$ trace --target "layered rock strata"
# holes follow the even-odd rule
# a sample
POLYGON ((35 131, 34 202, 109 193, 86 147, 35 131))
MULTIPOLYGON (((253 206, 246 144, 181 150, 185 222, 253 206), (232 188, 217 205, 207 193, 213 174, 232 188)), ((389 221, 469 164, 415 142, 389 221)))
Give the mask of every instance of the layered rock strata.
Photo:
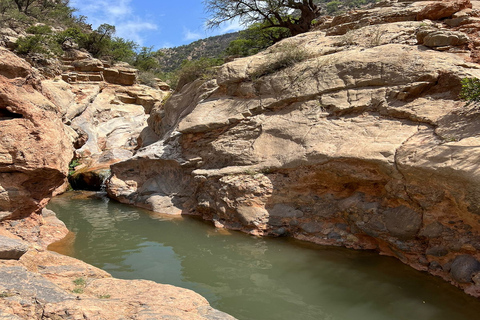
POLYGON ((123 86, 108 84, 81 83, 69 84, 59 79, 45 80, 39 72, 25 61, 0 46, 0 319, 156 319, 235 320, 230 316, 212 308, 204 298, 189 290, 142 280, 122 280, 112 278, 108 273, 75 259, 48 251, 47 246, 56 241, 72 235, 53 212, 44 208, 50 199, 66 181, 69 165, 76 149, 76 156, 89 160, 89 164, 108 167, 110 163, 130 157, 136 144, 136 139, 146 124, 146 113, 163 99, 169 89, 163 85, 164 91, 155 90, 142 86, 123 86))
POLYGON ((257 235, 289 236, 322 244, 374 250, 397 258, 415 268, 440 276, 475 296, 480 296, 480 200, 479 179, 480 144, 479 109, 458 99, 462 78, 480 76, 480 66, 474 63, 469 47, 474 39, 462 31, 452 29, 445 22, 460 16, 477 17, 476 3, 465 1, 441 2, 447 13, 439 17, 430 17, 431 8, 440 2, 400 2, 327 20, 318 30, 285 40, 255 56, 235 60, 221 67, 216 78, 208 81, 198 80, 185 86, 163 106, 153 108, 148 121, 150 131, 160 137, 159 141, 146 143, 132 159, 113 165, 108 187, 109 196, 120 201, 167 213, 198 214, 222 227, 240 230, 257 235))
POLYGON ((0 220, 21 218, 35 212, 39 212, 46 204, 56 188, 63 184, 66 178, 68 165, 72 157, 72 147, 66 130, 61 120, 58 116, 56 106, 38 91, 41 85, 32 68, 23 60, 17 57, 6 50, 0 48, 1 63, 0 70, 0 220))

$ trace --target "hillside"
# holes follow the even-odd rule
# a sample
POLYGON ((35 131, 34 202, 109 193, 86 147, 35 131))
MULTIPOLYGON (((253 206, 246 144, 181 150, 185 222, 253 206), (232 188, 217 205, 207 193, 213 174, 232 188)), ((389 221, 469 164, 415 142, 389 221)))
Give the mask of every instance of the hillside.
POLYGON ((230 42, 238 38, 238 32, 235 32, 199 40, 193 42, 187 45, 177 47, 162 49, 158 50, 158 54, 156 56, 160 63, 162 71, 167 72, 171 72, 179 68, 184 60, 196 60, 203 57, 212 58, 221 57, 228 46, 230 42))

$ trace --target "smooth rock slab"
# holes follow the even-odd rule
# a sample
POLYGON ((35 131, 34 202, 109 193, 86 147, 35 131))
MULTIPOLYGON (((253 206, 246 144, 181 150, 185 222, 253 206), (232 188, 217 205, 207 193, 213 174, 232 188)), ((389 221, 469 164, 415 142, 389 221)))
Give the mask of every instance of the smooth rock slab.
POLYGON ((19 294, 23 297, 34 297, 39 301, 43 303, 56 303, 72 299, 74 298, 74 296, 67 294, 61 289, 49 281, 38 275, 28 271, 25 267, 16 266, 14 267, 5 267, 0 269, 0 291, 4 291, 13 292, 19 294))
POLYGON ((14 259, 18 260, 22 255, 26 253, 28 249, 28 245, 24 242, 20 240, 12 239, 4 236, 0 236, 0 259, 14 259))

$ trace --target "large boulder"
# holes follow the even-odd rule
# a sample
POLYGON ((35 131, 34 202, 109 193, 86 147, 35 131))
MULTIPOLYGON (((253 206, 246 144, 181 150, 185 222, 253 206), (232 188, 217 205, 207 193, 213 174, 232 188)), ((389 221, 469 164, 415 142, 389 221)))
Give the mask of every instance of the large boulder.
POLYGON ((133 68, 123 67, 113 67, 111 68, 106 68, 103 70, 103 74, 105 81, 113 84, 126 85, 132 85, 136 82, 137 76, 137 70, 133 68))
POLYGON ((423 8, 417 15, 417 20, 422 20, 426 19, 435 20, 439 20, 443 18, 448 18, 457 12, 458 12, 467 8, 472 8, 472 3, 468 0, 446 0, 442 1, 433 1, 428 5, 423 8))
MULTIPOLYGON (((342 16, 326 22, 320 31, 307 33, 285 40, 254 56, 235 60, 221 66, 215 79, 195 81, 186 85, 163 106, 153 106, 142 141, 146 141, 132 158, 112 166, 112 176, 108 182, 108 195, 120 201, 163 212, 201 215, 217 225, 258 235, 285 235, 322 244, 374 250, 393 256, 414 267, 441 276, 469 292, 480 292, 474 282, 463 282, 464 270, 473 270, 470 262, 452 264, 453 258, 467 254, 479 262, 480 222, 477 217, 480 211, 480 168, 479 109, 460 101, 461 80, 466 77, 480 77, 480 66, 465 60, 469 55, 435 51, 417 44, 416 34, 427 24, 444 35, 451 34, 437 23, 415 21, 417 14, 433 2, 398 2, 390 9, 386 6, 342 16), (296 63, 280 63, 292 57, 297 57, 296 63), (160 138, 156 143, 150 140, 156 135, 160 138)), ((446 46, 458 45, 450 40, 446 46)))
POLYGON ((22 255, 26 253, 28 249, 28 245, 24 242, 20 240, 10 238, 0 235, 0 259, 19 259, 22 255))

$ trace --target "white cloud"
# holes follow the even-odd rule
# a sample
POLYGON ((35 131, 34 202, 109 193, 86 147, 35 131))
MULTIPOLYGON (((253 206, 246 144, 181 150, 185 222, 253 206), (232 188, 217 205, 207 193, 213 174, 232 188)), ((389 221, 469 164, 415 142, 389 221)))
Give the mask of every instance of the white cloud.
POLYGON ((158 26, 153 22, 143 17, 142 18, 136 15, 131 4, 132 0, 71 0, 70 5, 78 10, 77 13, 88 17, 88 23, 91 23, 94 29, 98 27, 101 24, 105 23, 113 25, 116 27, 116 36, 135 41, 140 45, 143 45, 144 39, 141 34, 146 31, 157 30, 158 26))
POLYGON ((221 25, 220 30, 221 30, 220 32, 221 34, 226 33, 238 31, 244 29, 245 27, 241 25, 238 19, 235 19, 221 25))
POLYGON ((188 41, 192 41, 197 40, 201 38, 202 38, 202 33, 192 31, 184 27, 183 32, 183 36, 184 36, 183 40, 188 41))

